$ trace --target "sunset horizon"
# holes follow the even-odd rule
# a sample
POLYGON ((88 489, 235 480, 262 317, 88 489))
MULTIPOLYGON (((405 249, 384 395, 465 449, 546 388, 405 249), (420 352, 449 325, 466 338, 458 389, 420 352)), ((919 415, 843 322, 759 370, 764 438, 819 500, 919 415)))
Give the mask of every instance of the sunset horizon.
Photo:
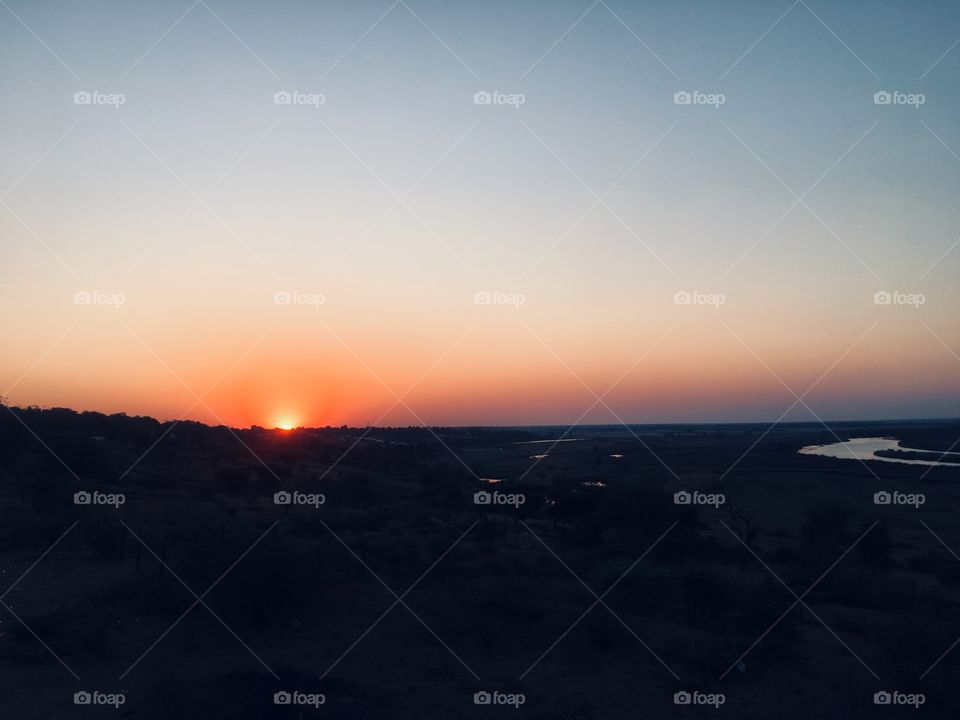
POLYGON ((7 264, 18 269, 3 289, 7 351, 0 363, 0 390, 14 404, 92 408, 236 425, 269 424, 288 413, 304 424, 421 423, 470 425, 571 423, 605 391, 584 421, 773 421, 807 391, 787 419, 960 416, 960 341, 956 204, 947 200, 960 179, 954 124, 960 104, 949 83, 956 54, 915 43, 920 24, 880 50, 874 39, 897 15, 879 13, 870 29, 851 22, 840 43, 828 29, 857 15, 833 5, 826 16, 799 3, 779 13, 714 11, 680 43, 653 46, 633 24, 671 25, 678 11, 652 5, 644 14, 562 3, 541 23, 532 7, 470 12, 472 33, 438 4, 394 4, 317 17, 331 43, 281 42, 292 16, 241 4, 229 19, 203 3, 172 15, 144 8, 125 20, 124 33, 86 53, 108 30, 82 14, 34 17, 41 43, 16 22, 5 27, 11 63, 24 64, 3 105, 4 122, 22 141, 7 150, 2 216, 7 264), (502 53, 487 53, 483 33, 498 38, 502 53), (353 28, 356 44, 333 41, 353 28))
POLYGON ((960 644, 960 3, 943 0, 482 0, 0 0, 0 260, 0 576, 0 718, 69 720, 105 712, 145 720, 456 719, 602 720, 716 717, 871 720, 956 717, 960 644))

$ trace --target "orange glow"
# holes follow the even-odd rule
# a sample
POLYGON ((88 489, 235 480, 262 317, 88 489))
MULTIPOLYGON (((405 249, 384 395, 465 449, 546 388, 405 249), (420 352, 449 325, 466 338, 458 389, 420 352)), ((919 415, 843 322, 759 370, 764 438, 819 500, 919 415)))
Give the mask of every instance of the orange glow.
MULTIPOLYGON (((9 330, 24 340, 0 357, 0 391, 7 389, 9 404, 55 406, 152 416, 163 420, 188 419, 243 428, 258 425, 287 433, 297 427, 521 424, 617 423, 614 413, 626 422, 691 422, 775 420, 797 400, 780 381, 799 394, 816 383, 807 401, 816 414, 830 418, 896 416, 908 400, 929 415, 956 415, 956 359, 922 326, 887 324, 889 334, 870 332, 854 343, 868 325, 834 315, 817 323, 792 315, 789 322, 755 317, 755 307, 734 315, 732 307, 720 310, 729 329, 709 316, 683 314, 672 306, 638 318, 629 331, 578 318, 576 308, 557 320, 555 307, 520 309, 531 316, 522 323, 514 315, 482 317, 469 333, 440 310, 413 326, 388 313, 376 323, 355 309, 328 308, 322 325, 306 312, 269 325, 273 305, 261 317, 252 311, 241 328, 197 314, 185 314, 175 327, 166 320, 137 316, 120 325, 113 316, 83 320, 57 344, 63 329, 30 326, 23 316, 9 330), (571 338, 569 323, 582 324, 584 333, 571 338), (613 386, 600 406, 594 396, 613 386)), ((930 319, 929 325, 952 347, 960 347, 960 327, 951 318, 930 319)), ((811 416, 798 406, 788 419, 809 420, 811 416)))

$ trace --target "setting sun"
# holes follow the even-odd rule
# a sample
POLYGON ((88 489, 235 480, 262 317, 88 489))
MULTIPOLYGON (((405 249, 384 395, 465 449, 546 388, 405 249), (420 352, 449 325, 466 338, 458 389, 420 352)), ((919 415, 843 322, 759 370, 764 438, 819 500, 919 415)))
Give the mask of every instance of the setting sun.
POLYGON ((281 430, 289 431, 297 427, 297 423, 295 420, 288 418, 280 418, 276 423, 275 428, 281 430))

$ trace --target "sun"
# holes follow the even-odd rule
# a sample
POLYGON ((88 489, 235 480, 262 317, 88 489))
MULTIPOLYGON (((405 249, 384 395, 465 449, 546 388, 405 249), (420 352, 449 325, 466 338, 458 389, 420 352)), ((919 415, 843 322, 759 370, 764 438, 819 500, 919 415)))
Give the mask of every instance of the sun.
POLYGON ((276 423, 275 428, 281 430, 288 431, 293 429, 298 426, 296 421, 288 417, 278 419, 276 423))

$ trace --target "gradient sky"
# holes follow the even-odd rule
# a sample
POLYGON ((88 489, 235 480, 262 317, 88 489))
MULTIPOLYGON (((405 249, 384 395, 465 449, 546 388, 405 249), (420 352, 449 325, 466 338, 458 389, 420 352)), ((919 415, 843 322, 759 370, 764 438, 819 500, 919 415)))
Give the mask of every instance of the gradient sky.
POLYGON ((89 2, 9 0, 0 10, 0 253, 2 257, 0 391, 12 402, 234 424, 509 424, 776 420, 813 386, 785 419, 960 416, 960 203, 960 7, 954 3, 870 2, 426 2, 89 2), (674 92, 723 93, 721 107, 674 104, 674 92), (877 91, 924 94, 921 107, 874 104, 877 91), (474 104, 474 92, 523 93, 523 106, 474 104), (723 294, 721 307, 674 304, 677 291, 723 294), (924 305, 876 305, 878 290, 923 294, 924 305), (79 91, 124 94, 123 106, 74 104, 79 91), (523 305, 476 305, 475 291, 522 294, 523 305), (276 105, 277 91, 323 94, 323 105, 276 105), (322 306, 275 304, 277 291, 322 294, 322 306), (77 292, 123 295, 122 306, 74 303, 77 292))

